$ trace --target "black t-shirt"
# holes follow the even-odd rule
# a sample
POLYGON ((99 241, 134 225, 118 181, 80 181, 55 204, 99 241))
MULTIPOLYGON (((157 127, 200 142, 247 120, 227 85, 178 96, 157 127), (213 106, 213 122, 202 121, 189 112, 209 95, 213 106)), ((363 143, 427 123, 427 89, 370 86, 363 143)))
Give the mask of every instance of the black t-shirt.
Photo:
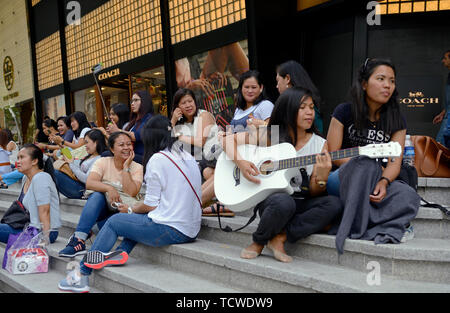
MULTIPOLYGON (((336 107, 333 113, 332 117, 336 118, 340 122, 344 125, 344 129, 343 140, 341 149, 344 149, 359 146, 364 146, 368 144, 379 143, 386 143, 390 141, 392 134, 401 129, 397 129, 388 134, 383 131, 380 126, 380 122, 370 123, 370 128, 362 130, 357 130, 355 127, 353 116, 351 108, 351 103, 342 103, 336 107)), ((403 116, 402 117, 404 125, 406 125, 406 122, 403 116)))

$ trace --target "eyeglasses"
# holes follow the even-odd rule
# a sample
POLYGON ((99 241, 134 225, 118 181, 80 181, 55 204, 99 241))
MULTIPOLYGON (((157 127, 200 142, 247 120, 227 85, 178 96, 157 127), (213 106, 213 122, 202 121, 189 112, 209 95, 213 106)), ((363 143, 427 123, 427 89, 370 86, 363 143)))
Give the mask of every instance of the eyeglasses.
POLYGON ((136 98, 132 99, 131 98, 131 103, 133 103, 141 100, 142 99, 136 98))

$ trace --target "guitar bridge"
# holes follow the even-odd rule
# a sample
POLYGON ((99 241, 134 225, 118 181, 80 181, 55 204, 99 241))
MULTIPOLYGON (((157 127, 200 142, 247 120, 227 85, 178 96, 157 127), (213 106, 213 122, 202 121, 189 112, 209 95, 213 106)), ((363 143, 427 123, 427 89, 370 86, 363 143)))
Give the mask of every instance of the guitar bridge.
POLYGON ((235 182, 235 186, 238 186, 240 183, 240 171, 239 167, 235 166, 233 173, 233 175, 235 182))

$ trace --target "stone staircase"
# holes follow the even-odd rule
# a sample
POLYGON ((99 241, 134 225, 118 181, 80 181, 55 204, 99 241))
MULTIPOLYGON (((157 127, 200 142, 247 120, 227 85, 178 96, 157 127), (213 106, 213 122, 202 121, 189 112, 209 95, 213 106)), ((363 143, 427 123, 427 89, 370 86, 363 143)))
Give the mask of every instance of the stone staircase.
MULTIPOLYGON (((374 245, 372 241, 346 240, 344 254, 338 257, 333 236, 317 234, 286 246, 287 251, 294 259, 293 263, 286 264, 276 261, 266 248, 258 259, 246 260, 239 257, 241 249, 251 243, 251 234, 256 228, 258 220, 239 232, 225 233, 219 229, 217 218, 202 218, 202 229, 197 240, 193 243, 156 248, 138 244, 133 251, 126 265, 119 267, 108 267, 93 273, 90 278, 91 292, 97 293, 120 292, 218 293, 224 295, 228 293, 257 292, 283 293, 290 292, 450 292, 450 221, 437 209, 421 207, 413 223, 416 238, 403 244, 374 245), (373 285, 368 278, 373 270, 372 264, 380 265, 380 284, 373 285)), ((71 259, 58 257, 58 251, 62 249, 75 229, 85 201, 81 200, 70 200, 61 195, 61 208, 62 226, 57 242, 49 246, 50 268, 49 273, 25 275, 13 275, 4 270, 0 269, 0 292, 60 292, 56 285, 65 275, 72 261, 79 262, 81 257, 71 259)), ((450 179, 419 178, 419 193, 428 201, 450 205, 450 179)), ((19 185, 14 185, 6 190, 0 190, 0 215, 4 212, 19 195, 19 185)), ((234 229, 247 223, 248 216, 236 216, 232 218, 221 218, 222 225, 228 225, 234 229)), ((5 244, 0 244, 0 255, 4 254, 5 244)))

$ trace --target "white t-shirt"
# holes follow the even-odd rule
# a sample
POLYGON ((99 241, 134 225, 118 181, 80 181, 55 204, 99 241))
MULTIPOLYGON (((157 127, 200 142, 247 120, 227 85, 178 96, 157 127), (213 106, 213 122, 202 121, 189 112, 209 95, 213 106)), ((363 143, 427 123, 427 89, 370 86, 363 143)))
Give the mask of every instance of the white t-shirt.
POLYGON ((240 108, 236 108, 235 113, 233 119, 238 120, 243 118, 249 115, 249 114, 253 114, 254 118, 262 120, 266 120, 266 119, 270 118, 274 105, 271 101, 267 100, 263 100, 258 104, 251 107, 245 110, 241 110, 240 108))
POLYGON ((86 133, 92 129, 87 127, 85 128, 81 131, 81 132, 79 137, 77 139, 74 135, 73 139, 73 143, 78 144, 79 139, 84 138, 86 133))
MULTIPOLYGON (((321 152, 326 141, 325 139, 313 133, 312 137, 309 140, 300 150, 297 150, 297 157, 311 155, 321 153, 321 152)), ((294 189, 295 193, 301 191, 299 186, 301 186, 302 181, 302 177, 299 171, 299 174, 291 180, 291 185, 294 189)), ((315 165, 307 165, 305 168, 308 176, 311 176, 314 166, 315 165)))
MULTIPOLYGON (((198 200, 187 180, 179 170, 167 157, 160 153, 155 153, 150 159, 147 164, 144 179, 147 187, 144 204, 156 208, 148 213, 148 217, 156 223, 167 225, 173 227, 185 235, 192 238, 196 237, 200 230, 201 222, 201 208, 198 200)), ((169 156, 181 169, 190 181, 201 201, 201 175, 197 164, 192 155, 173 147, 170 153, 167 148, 162 152, 169 156)))
MULTIPOLYGON (((216 123, 215 123, 210 127, 208 136, 203 147, 194 146, 195 156, 203 154, 203 155, 207 160, 211 160, 213 157, 212 147, 216 145, 216 149, 219 149, 220 145, 217 135, 218 135, 219 129, 216 123)), ((198 115, 194 117, 193 123, 186 123, 179 125, 175 125, 175 133, 178 132, 186 136, 191 136, 195 137, 197 135, 198 127, 202 125, 200 125, 201 118, 200 117, 203 113, 207 112, 208 114, 212 114, 204 110, 199 109, 198 115)))

